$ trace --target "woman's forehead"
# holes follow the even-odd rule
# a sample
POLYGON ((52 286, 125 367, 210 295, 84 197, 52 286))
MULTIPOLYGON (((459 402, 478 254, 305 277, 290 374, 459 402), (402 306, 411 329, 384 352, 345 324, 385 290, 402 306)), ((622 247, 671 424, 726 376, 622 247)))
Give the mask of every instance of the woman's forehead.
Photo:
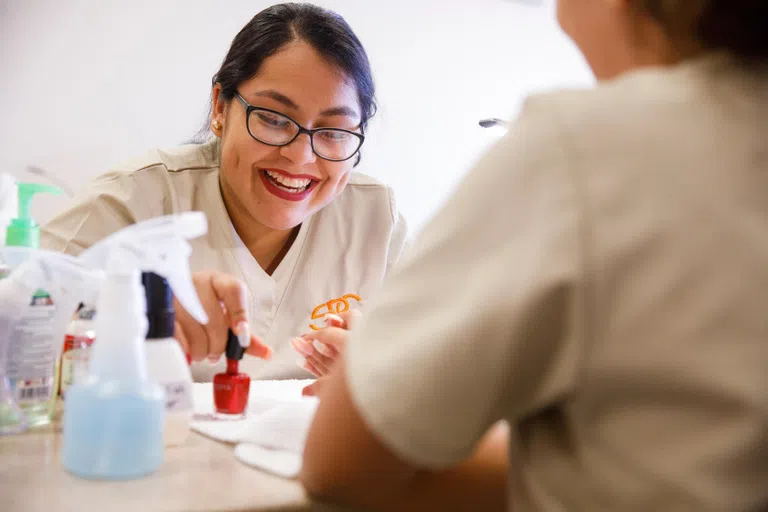
POLYGON ((273 104, 278 103, 292 110, 296 110, 309 115, 330 111, 353 112, 357 118, 361 117, 357 91, 353 82, 331 63, 309 45, 300 41, 287 46, 265 60, 256 75, 241 85, 240 91, 249 102, 265 100, 273 104))

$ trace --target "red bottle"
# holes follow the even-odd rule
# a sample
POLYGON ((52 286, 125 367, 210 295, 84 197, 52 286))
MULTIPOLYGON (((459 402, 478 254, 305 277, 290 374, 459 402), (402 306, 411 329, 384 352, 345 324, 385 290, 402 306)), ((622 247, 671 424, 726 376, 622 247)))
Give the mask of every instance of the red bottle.
POLYGON ((236 335, 229 329, 226 349, 227 367, 227 372, 215 375, 213 382, 214 403, 217 412, 222 414, 237 415, 243 414, 247 406, 251 378, 246 373, 240 373, 238 367, 246 349, 241 346, 236 335))

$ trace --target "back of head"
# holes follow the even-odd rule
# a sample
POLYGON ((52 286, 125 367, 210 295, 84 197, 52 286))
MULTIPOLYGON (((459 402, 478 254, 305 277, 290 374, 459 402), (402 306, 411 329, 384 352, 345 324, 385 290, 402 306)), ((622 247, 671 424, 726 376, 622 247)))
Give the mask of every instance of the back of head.
POLYGON ((768 2, 764 0, 640 0, 641 5, 655 18, 663 24, 672 37, 687 40, 693 39, 697 44, 711 51, 726 51, 737 57, 751 60, 768 61, 768 2))

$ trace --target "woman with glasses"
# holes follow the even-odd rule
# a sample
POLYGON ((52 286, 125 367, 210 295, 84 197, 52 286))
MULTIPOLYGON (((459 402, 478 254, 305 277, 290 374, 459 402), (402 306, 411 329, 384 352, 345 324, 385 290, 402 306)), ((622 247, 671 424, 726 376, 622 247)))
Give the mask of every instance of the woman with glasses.
POLYGON ((219 371, 229 328, 252 342, 248 353, 264 359, 273 354, 270 363, 247 357, 242 367, 255 378, 298 378, 326 372, 339 349, 319 362, 306 352, 309 345, 291 338, 324 328, 329 317, 358 308, 375 293, 384 275, 399 257, 406 238, 405 222, 396 209, 391 189, 352 169, 359 161, 367 124, 375 112, 374 84, 366 52, 352 30, 338 14, 307 4, 280 4, 258 13, 236 36, 213 82, 209 125, 214 137, 203 143, 152 151, 95 180, 71 208, 53 219, 43 230, 44 247, 76 254, 118 229, 147 218, 193 210, 206 212, 210 224, 207 236, 193 242, 192 266, 197 289, 212 321, 206 326, 200 326, 178 306, 176 335, 193 360, 193 375, 202 381, 219 371))
MULTIPOLYGON (((362 329, 354 332, 343 359, 321 383, 319 404, 304 452, 302 480, 312 495, 365 510, 418 511, 768 511, 768 3, 764 0, 558 0, 558 20, 583 53, 601 84, 592 90, 555 92, 530 98, 508 135, 481 160, 386 281, 362 329)), ((321 338, 344 337, 347 331, 327 329, 321 338)))

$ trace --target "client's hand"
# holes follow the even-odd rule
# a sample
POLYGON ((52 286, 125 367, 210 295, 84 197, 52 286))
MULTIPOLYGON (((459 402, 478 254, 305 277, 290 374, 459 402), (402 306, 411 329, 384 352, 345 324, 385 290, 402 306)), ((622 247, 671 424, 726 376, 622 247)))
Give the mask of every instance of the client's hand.
POLYGON ((294 338, 291 342, 292 346, 302 357, 298 362, 299 366, 318 377, 318 381, 304 389, 303 395, 315 395, 322 383, 320 379, 329 373, 335 361, 341 356, 349 335, 349 330, 353 327, 354 323, 362 314, 359 310, 350 310, 339 315, 326 315, 326 328, 305 334, 299 338, 294 338))
POLYGON ((244 284, 234 277, 218 271, 194 272, 192 278, 201 302, 209 318, 208 324, 204 326, 200 324, 186 312, 179 302, 174 299, 176 313, 175 336, 182 346, 183 350, 196 362, 207 358, 213 362, 218 361, 226 349, 227 332, 230 327, 240 339, 242 345, 249 343, 247 353, 253 356, 268 359, 271 355, 271 349, 255 336, 251 334, 247 312, 248 308, 246 289, 244 284))

